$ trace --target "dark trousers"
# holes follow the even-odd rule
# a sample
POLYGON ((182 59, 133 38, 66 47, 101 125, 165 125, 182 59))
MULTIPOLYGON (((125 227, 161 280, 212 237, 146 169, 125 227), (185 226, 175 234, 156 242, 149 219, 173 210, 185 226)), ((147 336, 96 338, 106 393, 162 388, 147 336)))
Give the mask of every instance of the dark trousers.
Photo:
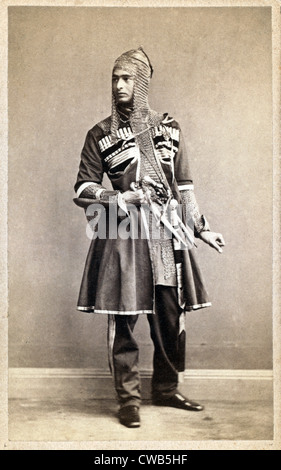
MULTIPOLYGON (((177 387, 179 370, 184 370, 185 340, 185 332, 183 327, 180 333, 180 317, 182 312, 178 304, 176 287, 156 286, 155 291, 155 314, 147 314, 150 327, 150 332, 154 347, 152 386, 152 397, 168 397, 175 393, 177 387)), ((120 406, 135 405, 139 406, 141 399, 140 378, 138 366, 139 352, 138 345, 133 335, 134 328, 139 315, 109 315, 108 340, 109 362, 114 381, 115 388, 120 406)))

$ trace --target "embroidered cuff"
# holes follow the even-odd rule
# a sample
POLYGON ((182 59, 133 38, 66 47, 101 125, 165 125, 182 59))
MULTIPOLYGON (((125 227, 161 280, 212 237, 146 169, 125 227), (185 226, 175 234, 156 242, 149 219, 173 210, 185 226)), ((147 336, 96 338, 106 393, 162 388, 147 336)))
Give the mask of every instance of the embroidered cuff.
POLYGON ((78 188, 77 193, 77 197, 93 199, 97 199, 100 198, 103 192, 107 190, 104 189, 101 184, 91 182, 87 182, 85 183, 84 183, 78 188))

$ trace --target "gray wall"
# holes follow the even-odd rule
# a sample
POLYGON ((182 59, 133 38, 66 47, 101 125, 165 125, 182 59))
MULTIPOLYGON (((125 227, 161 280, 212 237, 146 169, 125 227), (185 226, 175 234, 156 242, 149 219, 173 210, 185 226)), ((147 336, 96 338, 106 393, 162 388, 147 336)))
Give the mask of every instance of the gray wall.
MULTIPOLYGON (((9 353, 9 365, 15 367, 107 367, 106 336, 106 318, 76 312, 76 302, 85 259, 89 243, 83 211, 73 204, 73 185, 76 178, 81 150, 87 130, 110 113, 111 71, 114 59, 122 52, 142 44, 153 62, 155 73, 151 84, 150 103, 154 109, 168 112, 180 122, 188 148, 199 204, 214 230, 223 232, 227 245, 222 256, 200 242, 198 252, 212 302, 212 308, 188 314, 187 319, 188 337, 187 366, 191 368, 270 368, 272 359, 271 251, 272 226, 271 23, 270 8, 149 8, 9 7, 9 353)), ((141 364, 145 369, 151 367, 152 350, 146 318, 141 317, 136 330, 141 346, 141 364)))

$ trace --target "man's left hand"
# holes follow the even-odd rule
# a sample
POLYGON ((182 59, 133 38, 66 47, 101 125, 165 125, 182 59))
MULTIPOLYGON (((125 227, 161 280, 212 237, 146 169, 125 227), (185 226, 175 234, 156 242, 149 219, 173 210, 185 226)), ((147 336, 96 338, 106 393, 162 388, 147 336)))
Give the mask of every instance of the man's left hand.
POLYGON ((199 235, 199 236, 204 242, 208 244, 215 249, 220 253, 224 252, 223 251, 221 247, 225 245, 225 243, 222 235, 219 233, 208 231, 202 231, 199 235))

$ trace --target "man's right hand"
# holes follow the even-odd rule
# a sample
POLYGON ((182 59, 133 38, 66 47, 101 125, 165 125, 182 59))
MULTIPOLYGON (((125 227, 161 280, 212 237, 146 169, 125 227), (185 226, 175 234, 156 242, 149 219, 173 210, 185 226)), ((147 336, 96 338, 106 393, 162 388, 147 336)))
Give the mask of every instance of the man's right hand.
POLYGON ((125 191, 122 195, 122 198, 125 203, 146 203, 145 196, 142 189, 138 189, 134 191, 130 190, 125 191))

